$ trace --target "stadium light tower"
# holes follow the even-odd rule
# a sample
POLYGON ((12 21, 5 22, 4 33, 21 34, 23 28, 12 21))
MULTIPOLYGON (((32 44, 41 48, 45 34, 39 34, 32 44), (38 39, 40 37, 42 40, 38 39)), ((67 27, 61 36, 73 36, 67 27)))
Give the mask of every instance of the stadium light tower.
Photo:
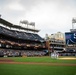
POLYGON ((26 26, 27 30, 27 31, 31 31, 30 30, 34 32, 36 32, 35 27, 35 22, 30 22, 27 20, 22 20, 19 22, 19 26, 21 24, 25 24, 27 27, 26 26), (28 27, 30 26, 34 27, 32 28, 28 27))
POLYGON ((0 13, 0 17, 1 19, 1 15, 0 13))
POLYGON ((28 24, 34 27, 35 30, 35 22, 31 22, 28 24))
POLYGON ((28 28, 28 24, 29 24, 28 20, 22 20, 24 21, 20 21, 19 25, 21 23, 27 25, 27 29, 28 28))
POLYGON ((22 20, 24 21, 20 21, 20 23, 24 24, 28 24, 28 21, 26 20, 22 20))
POLYGON ((74 25, 76 22, 76 18, 73 18, 72 21, 72 29, 74 29, 74 25))

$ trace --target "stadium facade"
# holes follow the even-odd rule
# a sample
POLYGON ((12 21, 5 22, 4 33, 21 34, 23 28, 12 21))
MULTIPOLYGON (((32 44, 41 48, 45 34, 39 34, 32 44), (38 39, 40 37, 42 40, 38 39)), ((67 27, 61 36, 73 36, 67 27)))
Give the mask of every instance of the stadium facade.
POLYGON ((19 25, 15 25, 1 18, 0 18, 0 54, 2 54, 2 49, 3 51, 6 52, 7 55, 7 52, 8 52, 8 54, 10 54, 10 51, 7 50, 7 51, 4 50, 4 49, 12 49, 16 51, 16 50, 20 50, 21 53, 21 50, 24 50, 25 54, 28 52, 28 50, 30 51, 31 50, 34 52, 31 54, 31 52, 29 52, 31 55, 34 54, 34 55, 38 53, 35 53, 35 54, 34 53, 35 51, 41 51, 47 48, 45 47, 45 40, 39 36, 36 32, 39 32, 40 31, 34 28, 34 29, 31 29, 31 28, 24 28, 25 27, 19 26, 19 25), (30 33, 28 31, 30 31, 30 33), (25 52, 27 50, 27 52, 25 52), (32 33, 31 33, 32 32, 32 33))
POLYGON ((65 41, 64 34, 60 32, 57 32, 57 33, 49 35, 48 37, 49 43, 49 48, 52 50, 50 51, 55 50, 58 52, 62 52, 64 49, 65 45, 65 41))

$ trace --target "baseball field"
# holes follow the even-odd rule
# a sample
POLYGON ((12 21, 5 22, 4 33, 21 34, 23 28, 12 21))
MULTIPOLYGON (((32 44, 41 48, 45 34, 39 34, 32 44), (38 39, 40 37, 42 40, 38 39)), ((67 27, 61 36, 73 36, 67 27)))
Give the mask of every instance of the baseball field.
POLYGON ((73 57, 60 57, 57 59, 52 59, 52 58, 48 56, 49 57, 0 57, 0 75, 76 75, 76 57, 75 56, 73 57))

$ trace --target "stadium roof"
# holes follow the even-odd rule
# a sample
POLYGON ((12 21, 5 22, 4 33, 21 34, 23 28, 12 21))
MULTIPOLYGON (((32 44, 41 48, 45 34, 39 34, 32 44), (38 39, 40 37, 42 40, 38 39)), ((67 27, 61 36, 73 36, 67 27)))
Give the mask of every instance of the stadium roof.
POLYGON ((35 29, 25 28, 21 26, 15 25, 1 18, 0 19, 0 23, 11 28, 22 29, 22 30, 26 30, 34 32, 39 32, 39 30, 35 29))

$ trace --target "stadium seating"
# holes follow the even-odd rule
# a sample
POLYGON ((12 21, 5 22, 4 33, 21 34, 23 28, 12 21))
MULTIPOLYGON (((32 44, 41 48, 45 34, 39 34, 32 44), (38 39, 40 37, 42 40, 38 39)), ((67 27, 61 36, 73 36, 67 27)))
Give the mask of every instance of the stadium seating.
POLYGON ((0 34, 2 34, 10 36, 15 38, 27 40, 39 41, 43 40, 42 41, 44 40, 37 34, 32 33, 22 32, 11 30, 8 29, 0 26, 0 34))
POLYGON ((11 23, 1 18, 0 19, 0 57, 10 57, 25 56, 42 56, 46 55, 46 52, 44 52, 44 49, 47 49, 45 47, 45 43, 43 42, 45 42, 43 38, 41 38, 38 34, 34 33, 26 32, 24 31, 19 31, 20 28, 22 28, 21 30, 23 29, 29 31, 27 30, 34 32, 38 32, 38 30, 31 29, 25 28, 20 27, 22 26, 18 26, 14 25, 11 23), (15 30, 12 29, 15 28, 15 30))
POLYGON ((24 56, 28 56, 26 57, 33 56, 42 56, 46 55, 46 52, 37 50, 19 50, 7 49, 0 49, 0 57, 5 57, 5 56, 9 57, 13 57, 24 56))

